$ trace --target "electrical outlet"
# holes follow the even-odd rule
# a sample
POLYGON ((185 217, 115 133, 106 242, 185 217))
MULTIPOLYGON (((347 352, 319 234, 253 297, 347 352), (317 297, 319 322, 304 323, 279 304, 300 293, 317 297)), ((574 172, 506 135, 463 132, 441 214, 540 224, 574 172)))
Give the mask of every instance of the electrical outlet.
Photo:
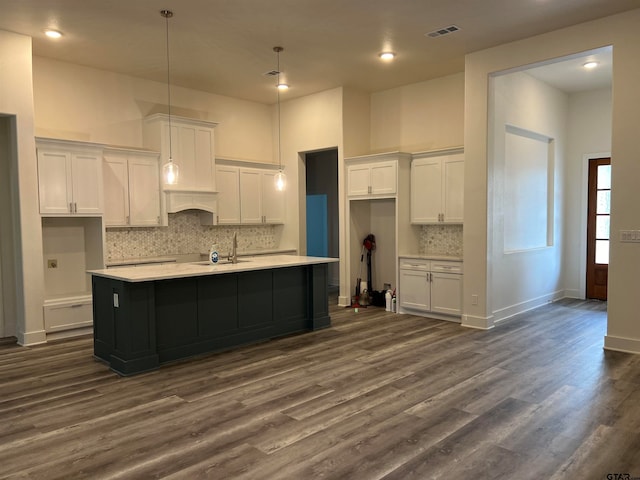
POLYGON ((473 294, 472 296, 471 294, 472 305, 478 305, 479 298, 477 294, 473 294))
POLYGON ((48 258, 47 263, 48 268, 53 269, 57 268, 58 266, 58 261, 55 259, 49 259, 48 258))

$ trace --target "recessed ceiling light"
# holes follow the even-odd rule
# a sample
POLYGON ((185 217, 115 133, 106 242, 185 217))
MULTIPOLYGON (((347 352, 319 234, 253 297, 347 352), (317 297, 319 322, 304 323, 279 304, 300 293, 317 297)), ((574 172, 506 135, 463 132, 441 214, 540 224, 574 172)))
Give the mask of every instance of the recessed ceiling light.
POLYGON ((396 54, 392 52, 387 52, 381 52, 379 55, 379 59, 387 61, 392 60, 395 58, 396 54))
POLYGON ((60 31, 52 29, 49 29, 45 30, 45 35, 50 38, 55 39, 61 38, 62 37, 62 33, 60 31))
POLYGON ((583 64, 583 67, 587 69, 592 69, 598 66, 598 62, 594 61, 590 61, 583 64))
POLYGON ((287 90, 289 89, 289 85, 284 83, 280 83, 276 85, 277 89, 282 91, 287 90))

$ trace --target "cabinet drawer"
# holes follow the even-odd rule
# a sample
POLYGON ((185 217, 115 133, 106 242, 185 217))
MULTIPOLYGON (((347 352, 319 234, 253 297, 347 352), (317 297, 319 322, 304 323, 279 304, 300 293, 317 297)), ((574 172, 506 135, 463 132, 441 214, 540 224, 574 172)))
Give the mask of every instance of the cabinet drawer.
POLYGON ((93 311, 91 297, 84 298, 45 302, 44 309, 45 332, 53 332, 83 327, 89 326, 93 326, 93 311))
POLYGON ((409 270, 426 271, 430 271, 431 265, 431 261, 426 259, 404 258, 400 258, 399 267, 400 269, 409 270))
POLYGON ((463 273, 463 263, 455 261, 431 261, 431 271, 434 272, 452 273, 461 274, 463 273))

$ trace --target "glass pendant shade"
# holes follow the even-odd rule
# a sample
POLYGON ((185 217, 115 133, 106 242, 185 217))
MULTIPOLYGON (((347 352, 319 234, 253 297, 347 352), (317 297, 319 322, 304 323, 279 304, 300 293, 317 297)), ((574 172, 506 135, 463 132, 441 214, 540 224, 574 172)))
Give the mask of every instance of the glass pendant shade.
POLYGON ((284 191, 286 188, 286 176, 284 172, 280 171, 275 175, 275 187, 277 191, 284 191))
POLYGON ((170 158, 168 162, 163 165, 162 171, 163 183, 166 185, 175 185, 178 183, 179 175, 179 168, 177 164, 173 163, 173 160, 170 158))

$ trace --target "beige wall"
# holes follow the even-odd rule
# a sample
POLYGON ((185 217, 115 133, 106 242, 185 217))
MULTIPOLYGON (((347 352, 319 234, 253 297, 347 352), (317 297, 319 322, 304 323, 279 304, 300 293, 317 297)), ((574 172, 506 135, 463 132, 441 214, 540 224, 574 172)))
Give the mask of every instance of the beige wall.
POLYGON ((417 152, 463 145, 464 139, 464 72, 444 77, 371 94, 371 141, 369 153, 392 151, 417 152))
POLYGON ((0 113, 16 116, 17 154, 11 155, 9 168, 12 184, 15 189, 12 208, 16 221, 14 225, 15 266, 14 279, 16 286, 16 330, 18 342, 22 344, 33 344, 45 341, 43 317, 44 280, 42 266, 42 240, 37 191, 37 170, 35 152, 32 86, 32 61, 31 38, 0 30, 0 113))
MULTIPOLYGON (((523 72, 515 72, 493 78, 490 84, 489 127, 489 154, 492 166, 489 182, 492 187, 489 238, 489 255, 492 271, 490 290, 497 293, 491 297, 489 313, 495 322, 564 296, 562 281, 562 260, 564 233, 564 189, 554 187, 561 184, 565 161, 566 129, 568 113, 568 95, 523 72), (506 132, 506 126, 515 127, 535 135, 552 139, 547 166, 543 164, 544 157, 537 158, 535 164, 522 165, 523 158, 509 158, 506 149, 507 137, 523 138, 506 132), (507 192, 517 183, 520 172, 526 175, 522 183, 531 185, 533 178, 544 183, 545 177, 553 182, 548 188, 546 201, 536 196, 528 197, 521 185, 514 201, 507 192), (543 220, 534 223, 534 218, 542 219, 545 212, 547 219, 547 239, 534 246, 525 242, 539 233, 543 237, 544 229, 543 220), (524 234, 525 248, 520 242, 515 252, 510 248, 506 239, 524 234), (509 232, 509 225, 517 226, 516 231, 509 232), (512 219, 515 214, 520 218, 512 219)), ((526 146, 535 143, 542 147, 544 142, 535 142, 528 136, 526 146)), ((536 184, 538 192, 544 192, 545 185, 536 184)), ((473 319, 467 319, 467 324, 473 324, 473 319)))
POLYGON ((640 173, 640 144, 637 140, 637 127, 640 123, 640 60, 640 9, 575 26, 467 55, 465 65, 465 207, 464 250, 465 273, 464 278, 464 312, 481 321, 490 317, 488 303, 497 292, 491 291, 491 271, 487 256, 487 225, 491 225, 492 219, 487 214, 487 202, 492 193, 492 185, 487 183, 487 175, 492 167, 492 159, 487 157, 487 86, 489 74, 612 44, 614 53, 612 125, 612 160, 614 164, 612 184, 612 229, 611 260, 609 272, 608 333, 604 345, 609 348, 640 352, 640 324, 637 320, 637 306, 636 301, 638 282, 634 274, 640 267, 640 249, 637 244, 622 244, 618 241, 620 229, 640 229, 636 203, 627 200, 634 198, 640 173), (479 305, 473 305, 471 295, 480 295, 479 305))
MULTIPOLYGON (((115 145, 139 147, 143 145, 141 119, 152 113, 167 112, 167 88, 166 84, 141 79, 39 57, 34 57, 34 68, 35 127, 37 136, 88 141, 115 145)), ((215 134, 217 156, 272 163, 272 112, 270 106, 228 97, 172 86, 172 114, 218 122, 215 134)))
POLYGON ((563 257, 564 282, 566 295, 570 297, 585 298, 586 258, 587 194, 588 158, 610 155, 612 126, 611 119, 612 93, 610 88, 591 91, 574 93, 569 96, 569 108, 567 156, 564 185, 566 194, 565 213, 565 251, 563 257))
MULTIPOLYGON (((336 88, 282 103, 281 107, 282 123, 282 161, 288 178, 286 212, 286 223, 283 227, 280 248, 295 248, 302 254, 306 253, 306 212, 304 207, 306 202, 304 153, 333 148, 338 148, 338 189, 340 218, 344 218, 344 195, 341 177, 344 169, 343 126, 343 88, 336 88)), ((345 236, 342 230, 339 239, 341 257, 343 256, 345 236)), ((344 270, 341 261, 340 270, 340 283, 343 284, 344 270)))
POLYGON ((358 90, 345 88, 343 92, 343 121, 344 129, 343 133, 344 139, 344 157, 363 155, 371 152, 371 131, 370 127, 371 109, 371 95, 367 93, 358 90))

